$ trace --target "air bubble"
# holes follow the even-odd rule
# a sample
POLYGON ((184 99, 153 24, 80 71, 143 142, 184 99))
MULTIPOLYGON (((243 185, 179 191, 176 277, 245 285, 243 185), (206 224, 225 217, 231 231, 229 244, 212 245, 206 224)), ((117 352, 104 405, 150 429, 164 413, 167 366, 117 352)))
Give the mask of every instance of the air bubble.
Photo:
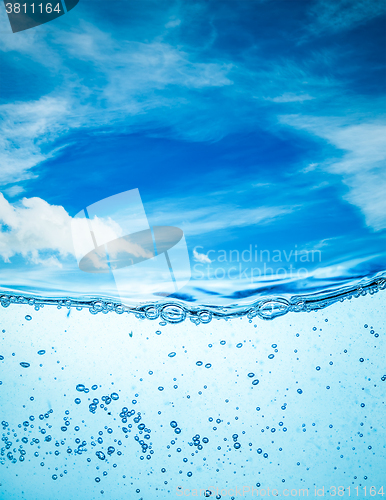
POLYGON ((159 316, 159 312, 158 308, 153 306, 149 306, 149 307, 145 309, 145 314, 148 319, 153 320, 157 319, 159 316))
POLYGON ((186 316, 186 311, 181 307, 177 305, 167 305, 163 307, 161 311, 161 315, 163 319, 170 323, 178 323, 184 321, 184 320, 186 316))
POLYGON ((210 322, 212 318, 212 316, 211 312, 207 311, 202 311, 198 314, 198 318, 199 318, 201 322, 205 324, 210 322))

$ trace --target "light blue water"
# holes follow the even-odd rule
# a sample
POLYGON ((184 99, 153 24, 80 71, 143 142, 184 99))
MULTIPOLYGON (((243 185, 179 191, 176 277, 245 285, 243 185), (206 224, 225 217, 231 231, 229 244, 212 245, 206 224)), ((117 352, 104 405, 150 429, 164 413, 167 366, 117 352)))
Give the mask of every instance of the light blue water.
POLYGON ((0 319, 1 341, 0 381, 2 436, 0 459, 0 499, 22 499, 158 499, 191 497, 230 498, 251 498, 259 496, 341 497, 382 498, 386 468, 384 407, 386 382, 384 328, 386 317, 384 293, 385 279, 378 280, 351 293, 327 299, 307 297, 299 314, 293 301, 279 300, 231 309, 193 307, 171 300, 157 308, 155 304, 129 312, 129 307, 119 307, 114 314, 108 302, 74 303, 61 302, 54 307, 45 300, 2 297, 2 307, 0 319))

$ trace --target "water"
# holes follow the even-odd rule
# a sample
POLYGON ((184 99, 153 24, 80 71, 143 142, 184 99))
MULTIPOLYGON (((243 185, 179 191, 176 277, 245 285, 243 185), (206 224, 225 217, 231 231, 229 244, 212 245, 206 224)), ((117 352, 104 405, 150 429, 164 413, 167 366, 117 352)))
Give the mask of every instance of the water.
POLYGON ((382 499, 386 493, 385 354, 386 223, 385 134, 384 118, 385 2, 324 0, 304 1, 95 2, 64 0, 69 12, 50 21, 51 3, 41 9, 46 24, 13 33, 9 24, 20 25, 31 5, 6 2, 6 13, 0 7, 0 91, 0 500, 167 500, 177 498, 229 499, 275 497, 382 499))
POLYGON ((172 300, 158 307, 154 304, 138 308, 111 306, 101 300, 81 304, 76 301, 47 305, 48 299, 22 300, 2 297, 2 303, 19 302, 1 309, 1 406, 2 438, 0 460, 0 499, 42 499, 107 498, 160 499, 192 496, 228 498, 284 495, 333 496, 334 491, 364 499, 384 484, 385 454, 384 397, 386 378, 384 361, 385 335, 384 279, 378 279, 378 284, 333 300, 327 308, 325 300, 307 312, 296 313, 291 305, 279 314, 266 314, 265 310, 274 311, 286 300, 272 300, 272 306, 263 305, 227 311, 200 307, 192 308, 172 300))
MULTIPOLYGON (((319 290, 311 294, 295 295, 289 295, 283 283, 279 289, 283 290, 283 297, 261 297, 257 300, 253 300, 255 293, 245 293, 245 297, 238 303, 219 305, 215 303, 207 304, 200 302, 197 297, 193 302, 198 302, 192 306, 189 302, 173 299, 173 294, 169 299, 161 300, 126 303, 116 302, 113 297, 105 298, 86 297, 80 298, 68 298, 38 297, 22 295, 4 294, 0 297, 0 303, 5 309, 12 304, 27 304, 37 310, 46 305, 53 305, 60 309, 64 307, 68 309, 75 308, 79 310, 87 308, 91 314, 115 312, 117 314, 134 314, 138 319, 160 320, 164 323, 179 323, 188 318, 197 325, 201 323, 205 324, 211 322, 213 318, 227 320, 232 318, 246 316, 251 320, 255 317, 268 320, 281 316, 290 312, 306 312, 315 311, 326 307, 336 302, 376 293, 386 288, 386 273, 381 271, 377 275, 359 280, 352 280, 348 285, 319 290)), ((29 314, 24 317, 29 322, 32 318, 29 314)))

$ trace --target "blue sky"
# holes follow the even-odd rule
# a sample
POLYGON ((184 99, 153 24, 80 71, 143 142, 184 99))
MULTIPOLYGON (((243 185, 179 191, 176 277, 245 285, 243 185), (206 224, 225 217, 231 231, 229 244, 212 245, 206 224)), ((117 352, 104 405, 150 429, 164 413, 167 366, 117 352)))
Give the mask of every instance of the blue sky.
POLYGON ((242 250, 252 245, 267 249, 323 249, 323 277, 367 274, 385 269, 386 190, 385 59, 385 5, 375 0, 341 1, 324 0, 171 2, 81 1, 70 13, 48 24, 12 35, 5 12, 0 13, 1 94, 0 99, 0 187, 5 199, 0 203, 3 237, 0 246, 0 264, 6 284, 18 284, 16 271, 32 277, 22 282, 27 288, 43 269, 71 269, 75 259, 64 227, 81 208, 122 191, 139 188, 150 224, 170 224, 183 228, 193 263, 204 263, 209 249, 242 250), (47 216, 54 230, 47 231, 47 216), (197 245, 202 256, 192 253, 197 245))

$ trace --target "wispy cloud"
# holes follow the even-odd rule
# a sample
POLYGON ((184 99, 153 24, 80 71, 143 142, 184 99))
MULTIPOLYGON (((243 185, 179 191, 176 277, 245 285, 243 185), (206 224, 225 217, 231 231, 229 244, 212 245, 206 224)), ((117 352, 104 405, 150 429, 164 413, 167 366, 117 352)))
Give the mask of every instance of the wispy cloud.
MULTIPOLYGON (((251 55, 247 51, 236 59, 230 51, 213 50, 214 39, 209 36, 205 51, 177 36, 168 38, 168 33, 190 22, 184 9, 180 8, 177 16, 165 12, 158 31, 146 40, 144 34, 132 36, 130 41, 126 34, 118 31, 112 35, 103 21, 97 24, 80 20, 64 28, 48 26, 43 37, 38 30, 29 30, 19 36, 4 37, 0 42, 0 50, 5 58, 17 53, 24 65, 37 75, 41 72, 53 86, 38 80, 41 90, 40 97, 1 105, 0 114, 3 118, 0 124, 0 184, 8 184, 30 179, 35 174, 34 167, 57 154, 54 143, 59 137, 64 138, 67 133, 81 128, 113 132, 146 130, 149 126, 162 128, 162 134, 192 141, 218 140, 230 133, 272 126, 277 110, 268 107, 278 104, 292 106, 318 105, 342 92, 342 84, 330 68, 337 64, 336 51, 324 49, 310 51, 306 58, 268 57, 264 54, 251 55)), ((359 12, 364 20, 367 2, 360 1, 358 7, 328 7, 335 4, 320 1, 318 23, 328 23, 329 12, 359 12)), ((371 7, 369 11, 376 15, 379 9, 371 7)))
POLYGON ((191 201, 189 198, 181 199, 176 198, 172 201, 168 200, 161 200, 147 205, 149 218, 152 224, 156 225, 162 222, 181 227, 186 235, 193 236, 221 230, 230 230, 234 228, 241 228, 249 226, 270 224, 280 219, 293 213, 301 207, 295 205, 287 206, 259 206, 252 208, 245 208, 241 206, 218 202, 208 205, 203 199, 200 208, 189 208, 198 204, 197 199, 191 201))
POLYGON ((181 24, 181 20, 179 19, 173 19, 166 23, 165 27, 168 28, 173 28, 179 26, 181 24))
POLYGON ((314 2, 309 11, 312 22, 309 26, 309 30, 316 34, 345 30, 353 28, 370 20, 382 14, 385 14, 385 3, 381 1, 367 0, 337 0, 333 1, 327 0, 319 0, 314 2))
POLYGON ((265 99, 273 102, 280 103, 301 102, 311 100, 315 98, 307 94, 284 93, 284 94, 274 97, 266 97, 265 99))
MULTIPOLYGON (((31 65, 31 60, 43 67, 49 67, 50 75, 56 79, 55 91, 34 100, 14 102, 0 105, 0 185, 31 179, 34 175, 32 168, 58 153, 53 146, 56 139, 77 128, 90 128, 96 130, 107 126, 116 128, 132 127, 135 122, 138 128, 143 122, 156 121, 159 114, 172 108, 181 109, 187 107, 186 92, 229 86, 234 82, 228 77, 233 65, 223 62, 200 62, 190 51, 156 40, 147 43, 117 39, 88 23, 82 21, 79 26, 73 28, 71 34, 59 29, 54 38, 37 37, 32 31, 21 37, 5 37, 0 50, 18 53, 26 58, 26 64, 31 65), (78 76, 78 64, 84 65, 83 77, 78 76), (160 110, 156 115, 153 110, 160 110)), ((171 113, 168 122, 172 125, 177 119, 171 113)))
POLYGON ((52 142, 62 133, 69 129, 70 124, 74 125, 74 120, 71 116, 71 105, 65 98, 44 97, 36 101, 22 102, 0 105, 0 115, 2 119, 0 125, 0 184, 19 182, 33 177, 31 169, 56 153, 52 149, 52 142))
MULTIPOLYGON (((268 56, 256 51, 253 43, 235 58, 232 52, 211 47, 215 40, 208 36, 209 43, 201 53, 194 44, 178 38, 166 38, 169 31, 177 32, 187 24, 182 7, 176 16, 167 13, 160 23, 160 29, 145 41, 145 35, 128 40, 127 35, 117 31, 113 36, 102 22, 97 25, 82 20, 65 29, 49 28, 40 37, 38 30, 30 30, 19 37, 4 37, 0 44, 6 58, 16 52, 27 65, 36 64, 38 69, 44 68, 55 83, 53 91, 27 101, 1 105, 0 140, 0 184, 8 185, 8 196, 17 195, 23 187, 20 183, 37 175, 35 167, 58 153, 55 142, 60 137, 64 143, 67 132, 90 128, 97 132, 139 132, 151 127, 163 129, 152 133, 193 141, 216 140, 230 133, 252 131, 261 128, 278 135, 282 134, 282 127, 275 127, 278 108, 283 112, 283 107, 292 113, 301 107, 306 116, 289 117, 287 123, 297 128, 303 128, 345 151, 344 158, 333 162, 328 158, 318 167, 339 175, 349 190, 345 196, 348 201, 362 209, 369 226, 378 229, 383 227, 381 214, 383 202, 379 187, 382 174, 376 156, 383 147, 375 129, 361 127, 326 116, 340 108, 341 113, 355 101, 355 108, 367 106, 351 95, 342 98, 345 83, 334 70, 339 62, 339 51, 321 48, 308 51, 305 57, 268 56), (361 139, 364 135, 373 143, 364 155, 361 139), (327 109, 325 119, 314 118, 322 107, 327 109), (366 200, 369 192, 374 194, 366 200)), ((320 0, 311 7, 313 17, 312 30, 317 31, 353 26, 369 20, 382 13, 381 3, 362 0, 357 2, 320 0)), ((284 212, 287 208, 235 208, 225 204, 217 208, 224 211, 231 227, 258 223, 284 212)), ((193 232, 200 230, 206 232, 223 227, 216 213, 207 210, 201 218, 198 213, 192 214, 188 221, 193 232)), ((41 84, 41 94, 48 87, 41 84)))
POLYGON ((24 192, 24 188, 22 186, 16 185, 14 185, 4 190, 8 197, 12 198, 17 196, 24 192))
POLYGON ((324 139, 338 150, 322 163, 319 167, 330 173, 339 175, 343 184, 347 187, 347 191, 342 195, 344 199, 361 210, 364 216, 367 225, 375 231, 386 229, 386 171, 385 167, 386 159, 386 127, 383 122, 366 119, 362 117, 315 117, 296 115, 288 115, 281 118, 282 122, 324 139))

